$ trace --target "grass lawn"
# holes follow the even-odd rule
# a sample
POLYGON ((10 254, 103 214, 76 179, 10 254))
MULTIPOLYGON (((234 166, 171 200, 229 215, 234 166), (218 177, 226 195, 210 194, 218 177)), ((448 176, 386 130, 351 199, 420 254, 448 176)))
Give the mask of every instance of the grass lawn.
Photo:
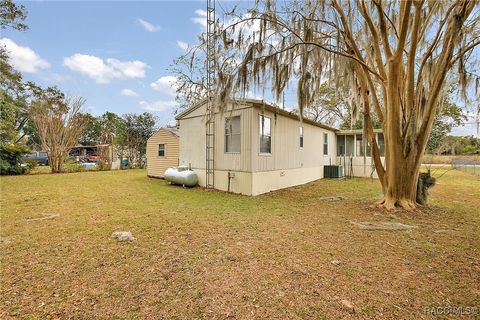
POLYGON ((55 319, 340 319, 431 319, 424 312, 426 306, 470 306, 480 308, 480 176, 457 171, 448 171, 431 191, 431 208, 415 213, 389 213, 370 208, 370 204, 381 195, 378 182, 367 179, 356 179, 345 181, 322 180, 305 185, 256 197, 248 197, 200 189, 186 189, 168 185, 162 180, 148 179, 144 170, 132 170, 49 175, 1 177, 1 263, 0 318, 55 319), (410 231, 370 231, 360 229, 350 221, 395 222, 418 226, 410 231), (130 230, 138 240, 130 243, 119 243, 110 237, 115 230, 130 230), (344 201, 330 202, 320 198, 333 195, 345 196, 344 201), (349 300, 354 306, 354 313, 343 306, 341 300, 349 300), (50 220, 29 220, 43 215, 59 215, 50 220))
POLYGON ((480 175, 480 165, 473 165, 469 166, 463 166, 458 168, 458 170, 461 170, 468 173, 480 175))
POLYGON ((51 167, 49 166, 38 166, 34 168, 28 173, 32 175, 37 174, 46 174, 51 173, 51 167))

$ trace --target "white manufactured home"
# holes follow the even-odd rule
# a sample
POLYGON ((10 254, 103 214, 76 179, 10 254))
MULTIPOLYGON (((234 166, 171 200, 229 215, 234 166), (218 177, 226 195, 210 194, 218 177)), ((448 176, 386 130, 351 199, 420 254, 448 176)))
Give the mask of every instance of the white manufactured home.
MULTIPOLYGON (((323 178, 324 165, 337 164, 336 147, 336 129, 307 119, 300 122, 297 115, 258 100, 229 101, 224 111, 215 111, 214 185, 216 189, 249 195, 257 195, 271 191, 306 183, 323 178)), ((180 143, 179 150, 179 164, 188 166, 198 174, 200 186, 206 186, 206 102, 205 100, 176 116, 179 126, 180 143)))

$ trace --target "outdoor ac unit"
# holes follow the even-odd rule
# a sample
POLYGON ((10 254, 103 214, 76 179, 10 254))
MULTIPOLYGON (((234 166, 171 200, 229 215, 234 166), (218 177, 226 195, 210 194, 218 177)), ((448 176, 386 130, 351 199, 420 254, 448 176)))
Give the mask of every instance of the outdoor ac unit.
POLYGON ((343 178, 344 174, 343 166, 341 165, 327 165, 325 166, 324 167, 324 178, 343 178))

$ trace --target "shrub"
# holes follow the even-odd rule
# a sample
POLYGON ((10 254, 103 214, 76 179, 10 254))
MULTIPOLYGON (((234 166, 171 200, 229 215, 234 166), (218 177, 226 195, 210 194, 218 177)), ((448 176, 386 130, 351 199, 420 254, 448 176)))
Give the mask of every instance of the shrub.
POLYGON ((466 145, 463 149, 463 153, 469 155, 471 155, 480 154, 480 147, 478 147, 471 145, 466 145))
POLYGON ((23 157, 30 152, 30 151, 21 145, 15 144, 5 144, 1 143, 0 146, 0 175, 9 175, 24 174, 29 168, 21 165, 24 164, 23 157))
POLYGON ((101 161, 97 162, 96 168, 97 166, 98 170, 102 171, 111 170, 111 163, 110 163, 107 161, 99 160, 101 161))
POLYGON ((67 159, 64 165, 64 172, 69 173, 77 172, 90 171, 97 171, 98 169, 98 167, 96 166, 92 168, 85 168, 83 165, 83 163, 80 163, 74 160, 69 158, 70 159, 67 159))
POLYGON ((427 204, 428 198, 428 189, 432 187, 436 184, 436 178, 432 176, 430 171, 426 172, 421 172, 418 178, 417 190, 416 199, 417 203, 424 205, 427 204))
POLYGON ((27 159, 25 160, 24 161, 25 165, 26 164, 28 169, 30 170, 34 169, 38 166, 38 162, 35 160, 31 159, 27 159))
POLYGON ((72 159, 68 159, 65 161, 64 168, 64 172, 69 173, 82 171, 83 168, 81 163, 78 162, 72 159))

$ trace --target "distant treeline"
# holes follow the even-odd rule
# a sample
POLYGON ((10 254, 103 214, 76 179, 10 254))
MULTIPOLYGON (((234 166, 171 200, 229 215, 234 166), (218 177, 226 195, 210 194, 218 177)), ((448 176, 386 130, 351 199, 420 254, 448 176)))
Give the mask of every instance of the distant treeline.
POLYGON ((446 136, 436 150, 431 150, 430 153, 440 155, 480 155, 480 139, 473 136, 446 136))

